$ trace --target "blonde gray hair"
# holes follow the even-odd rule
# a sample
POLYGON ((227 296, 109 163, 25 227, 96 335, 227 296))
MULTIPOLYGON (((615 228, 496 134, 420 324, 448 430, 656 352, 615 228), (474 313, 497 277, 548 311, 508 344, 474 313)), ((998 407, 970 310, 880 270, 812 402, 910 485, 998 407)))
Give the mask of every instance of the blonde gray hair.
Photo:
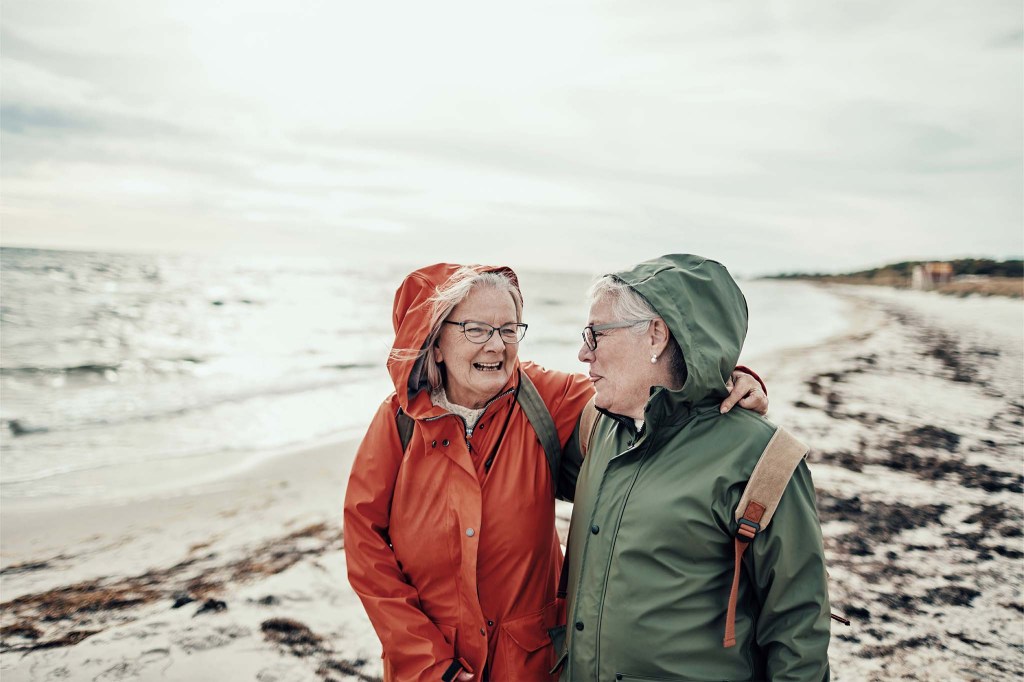
POLYGON ((523 298, 510 270, 503 270, 480 272, 470 266, 463 266, 452 275, 447 282, 437 288, 434 294, 428 301, 431 305, 430 324, 430 331, 421 349, 397 349, 392 352, 392 357, 403 358, 415 357, 422 361, 416 365, 420 370, 420 376, 415 378, 413 383, 419 385, 424 377, 431 390, 440 387, 445 379, 442 367, 436 361, 432 349, 436 344, 444 322, 455 307, 465 299, 475 287, 482 286, 510 294, 515 305, 517 323, 522 321, 523 298))
MULTIPOLYGON (((637 323, 627 328, 629 332, 637 336, 645 334, 650 328, 651 321, 656 318, 661 319, 661 315, 646 298, 623 280, 615 275, 605 275, 593 283, 587 293, 587 300, 591 306, 600 300, 608 300, 611 305, 613 318, 620 321, 639 320, 637 323)), ((669 329, 669 340, 666 350, 670 371, 681 387, 685 381, 687 373, 683 351, 669 329)))

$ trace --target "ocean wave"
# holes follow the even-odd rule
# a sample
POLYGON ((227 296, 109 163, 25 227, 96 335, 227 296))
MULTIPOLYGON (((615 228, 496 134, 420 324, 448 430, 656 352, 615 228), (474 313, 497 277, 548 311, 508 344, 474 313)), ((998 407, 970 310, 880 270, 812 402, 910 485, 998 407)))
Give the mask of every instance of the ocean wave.
POLYGON ((12 436, 19 437, 34 434, 45 433, 50 430, 44 427, 34 426, 26 423, 21 419, 2 420, 2 426, 10 432, 12 436))
MULTIPOLYGON (((201 412, 205 412, 222 405, 239 404, 254 400, 292 395, 335 387, 339 385, 338 378, 310 380, 290 385, 268 387, 264 390, 256 391, 237 391, 214 396, 189 404, 126 414, 110 414, 67 421, 63 423, 43 424, 32 424, 31 417, 20 417, 2 421, 3 426, 14 436, 19 437, 94 429, 136 423, 160 421, 201 412)), ((365 367, 375 368, 376 364, 365 367)))
POLYGON ((377 367, 380 365, 373 363, 342 363, 338 364, 322 365, 323 369, 347 370, 354 369, 365 369, 377 367))
POLYGON ((0 367, 0 376, 18 377, 47 376, 87 376, 92 375, 105 376, 110 372, 118 373, 128 370, 136 370, 140 368, 147 372, 165 372, 167 367, 173 367, 175 372, 185 366, 192 366, 206 362, 201 358, 186 356, 178 358, 163 358, 144 360, 135 360, 108 364, 100 363, 90 363, 78 365, 62 366, 28 366, 0 367))

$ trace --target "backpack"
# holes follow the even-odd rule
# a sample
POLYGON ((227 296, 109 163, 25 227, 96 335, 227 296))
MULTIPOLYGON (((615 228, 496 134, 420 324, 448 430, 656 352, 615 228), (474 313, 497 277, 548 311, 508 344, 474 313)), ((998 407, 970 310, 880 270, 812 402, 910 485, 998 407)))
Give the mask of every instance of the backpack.
MULTIPOLYGON (((526 373, 520 371, 519 376, 520 381, 515 391, 515 399, 522 408, 544 450, 550 468, 553 484, 557 490, 562 454, 562 448, 552 416, 532 381, 526 373)), ((403 451, 407 449, 415 427, 415 420, 399 408, 395 416, 397 428, 403 451)))
MULTIPOLYGON (((735 519, 739 525, 734 540, 734 562, 733 579, 728 602, 723 647, 727 648, 735 646, 735 621, 742 556, 748 546, 761 532, 767 528, 794 471, 809 452, 809 447, 797 439, 782 427, 778 427, 766 446, 752 472, 734 514, 735 519)), ((580 451, 585 455, 596 428, 598 414, 593 397, 586 406, 580 419, 580 451)), ((832 612, 832 619, 849 626, 851 621, 832 612)), ((567 579, 567 573, 564 569, 559 591, 564 595, 567 579)))

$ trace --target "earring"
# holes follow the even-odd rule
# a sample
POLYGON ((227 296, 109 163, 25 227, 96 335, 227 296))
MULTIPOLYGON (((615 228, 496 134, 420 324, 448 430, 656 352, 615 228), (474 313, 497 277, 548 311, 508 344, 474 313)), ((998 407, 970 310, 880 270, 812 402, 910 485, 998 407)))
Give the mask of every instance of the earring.
POLYGON ((651 363, 654 364, 657 362, 658 356, 656 355, 652 355, 651 359, 651 363))

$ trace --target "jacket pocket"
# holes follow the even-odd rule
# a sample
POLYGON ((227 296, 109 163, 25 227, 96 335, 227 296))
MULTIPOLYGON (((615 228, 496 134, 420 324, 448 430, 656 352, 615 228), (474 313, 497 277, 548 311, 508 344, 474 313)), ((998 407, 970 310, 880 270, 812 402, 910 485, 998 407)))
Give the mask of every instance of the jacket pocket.
POLYGON ((507 621, 501 626, 502 640, 501 645, 504 661, 504 674, 496 677, 511 682, 519 682, 523 680, 535 680, 539 682, 556 679, 550 671, 555 662, 556 652, 549 632, 555 625, 558 615, 558 601, 553 601, 542 610, 507 621))

